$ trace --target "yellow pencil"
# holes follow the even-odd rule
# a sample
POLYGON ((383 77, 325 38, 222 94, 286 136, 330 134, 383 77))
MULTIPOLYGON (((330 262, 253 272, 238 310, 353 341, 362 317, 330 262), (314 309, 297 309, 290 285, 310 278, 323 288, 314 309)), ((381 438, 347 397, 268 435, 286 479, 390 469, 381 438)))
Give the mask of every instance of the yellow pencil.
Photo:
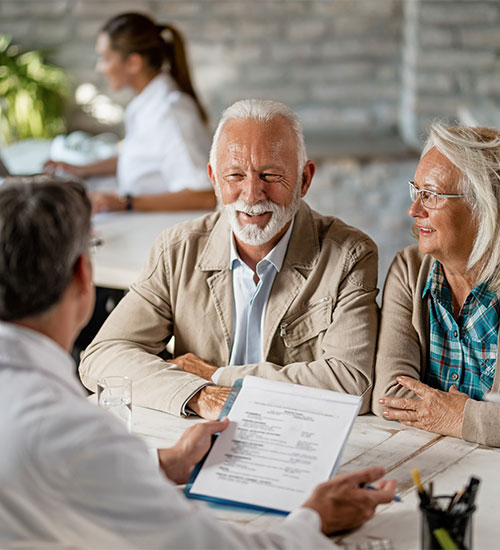
POLYGON ((414 483, 418 490, 420 494, 424 494, 424 489, 421 482, 420 478, 420 474, 418 469, 412 469, 411 472, 413 480, 414 483))

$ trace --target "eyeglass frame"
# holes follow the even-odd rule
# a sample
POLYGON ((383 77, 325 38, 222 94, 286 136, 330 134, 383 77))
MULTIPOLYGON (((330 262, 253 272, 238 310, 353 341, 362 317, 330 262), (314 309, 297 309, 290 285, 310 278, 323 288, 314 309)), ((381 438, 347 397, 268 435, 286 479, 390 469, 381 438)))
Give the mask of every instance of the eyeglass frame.
POLYGON ((418 196, 423 207, 429 209, 438 209, 438 206, 431 207, 427 205, 424 201, 422 197, 422 193, 427 193, 435 197, 436 203, 438 198, 464 198, 466 194, 457 193, 453 194, 439 193, 425 189, 418 189, 415 185, 415 181, 408 181, 410 196, 413 203, 416 200, 418 196), (415 198, 413 198, 413 193, 415 193, 415 198))

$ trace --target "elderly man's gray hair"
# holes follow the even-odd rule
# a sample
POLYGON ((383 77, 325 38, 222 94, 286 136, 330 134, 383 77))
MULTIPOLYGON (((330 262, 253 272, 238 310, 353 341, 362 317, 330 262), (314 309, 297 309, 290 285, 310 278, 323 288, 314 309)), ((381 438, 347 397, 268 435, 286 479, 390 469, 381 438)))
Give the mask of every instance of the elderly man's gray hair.
POLYGON ((431 125, 429 136, 421 156, 426 154, 432 147, 436 147, 460 172, 459 190, 465 194, 465 199, 471 207, 473 215, 477 223, 477 233, 467 267, 471 268, 481 261, 481 266, 476 284, 488 281, 492 291, 500 292, 500 132, 494 128, 472 127, 460 125, 448 127, 438 121, 431 125))
POLYGON ((238 101, 229 107, 223 112, 213 137, 210 153, 209 161, 214 172, 216 171, 216 160, 218 144, 223 127, 227 121, 236 119, 247 120, 247 119, 264 122, 268 122, 279 116, 284 117, 289 123, 295 135, 297 144, 298 170, 300 175, 308 159, 303 134, 302 125, 299 118, 289 107, 282 103, 270 100, 250 99, 238 101))
POLYGON ((59 301, 70 281, 78 258, 88 249, 91 229, 91 205, 83 185, 69 181, 54 181, 50 180, 39 183, 20 183, 4 184, 0 190, 0 320, 12 321, 44 313, 59 301))

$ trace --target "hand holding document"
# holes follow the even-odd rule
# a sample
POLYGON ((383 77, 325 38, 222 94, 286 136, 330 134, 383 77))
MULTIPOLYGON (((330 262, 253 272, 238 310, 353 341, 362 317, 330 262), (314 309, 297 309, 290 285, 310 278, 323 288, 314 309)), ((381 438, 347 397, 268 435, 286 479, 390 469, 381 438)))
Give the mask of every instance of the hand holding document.
POLYGON ((228 414, 231 424, 217 439, 207 457, 186 489, 187 496, 254 507, 287 513, 304 503, 315 486, 331 477, 337 468, 348 436, 361 404, 361 397, 247 376, 244 380, 228 414))

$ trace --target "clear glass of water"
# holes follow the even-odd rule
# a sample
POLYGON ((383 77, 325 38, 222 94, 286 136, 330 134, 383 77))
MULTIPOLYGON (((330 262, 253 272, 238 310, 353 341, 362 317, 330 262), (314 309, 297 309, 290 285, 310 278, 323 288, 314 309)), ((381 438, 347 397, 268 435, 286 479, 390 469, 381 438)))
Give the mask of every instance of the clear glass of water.
POLYGON ((131 379, 125 376, 108 376, 97 381, 97 391, 98 405, 110 411, 125 422, 130 433, 132 426, 132 383, 131 379))

